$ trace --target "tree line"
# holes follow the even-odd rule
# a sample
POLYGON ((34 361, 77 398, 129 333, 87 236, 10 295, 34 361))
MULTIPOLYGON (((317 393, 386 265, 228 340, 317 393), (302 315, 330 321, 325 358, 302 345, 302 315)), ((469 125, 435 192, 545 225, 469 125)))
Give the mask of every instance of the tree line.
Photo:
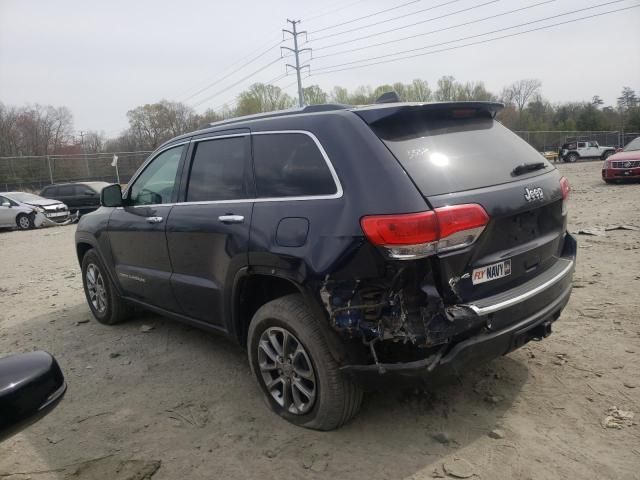
MULTIPOLYGON (((81 137, 74 135, 73 118, 69 108, 37 105, 18 107, 0 104, 0 156, 20 156, 83 153, 152 150, 168 139, 227 118, 294 107, 298 102, 279 87, 269 84, 255 83, 237 95, 234 105, 227 105, 217 110, 209 109, 202 113, 183 103, 165 100, 136 107, 127 112, 129 127, 115 138, 107 138, 101 132, 83 132, 81 137)), ((461 82, 450 76, 442 76, 432 87, 426 80, 416 79, 409 83, 382 84, 376 87, 360 86, 352 90, 337 86, 326 92, 315 84, 302 89, 306 105, 329 103, 353 105, 371 104, 384 92, 395 91, 402 101, 422 102, 437 101, 466 101, 475 100, 504 102, 505 106, 497 119, 513 130, 583 131, 619 131, 640 132, 640 97, 631 87, 623 87, 615 105, 606 105, 597 94, 590 101, 553 103, 542 97, 542 83, 535 79, 523 79, 510 84, 497 94, 487 90, 483 82, 461 82)))

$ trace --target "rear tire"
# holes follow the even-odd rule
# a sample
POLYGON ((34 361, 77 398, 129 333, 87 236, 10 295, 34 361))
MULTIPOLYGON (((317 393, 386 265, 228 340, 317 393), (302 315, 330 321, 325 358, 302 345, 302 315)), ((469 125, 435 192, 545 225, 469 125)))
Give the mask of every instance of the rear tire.
POLYGON ((575 163, 579 159, 579 155, 576 153, 570 153, 566 158, 566 162, 571 163, 575 163))
POLYGON ((33 219, 33 217, 24 213, 20 213, 16 218, 16 223, 17 227, 21 230, 27 230, 31 229, 35 227, 33 219))
POLYGON ((338 428, 355 416, 362 403, 362 390, 340 371, 337 363, 331 354, 320 323, 314 318, 301 296, 294 294, 271 301, 260 307, 253 317, 248 332, 248 355, 252 371, 258 382, 268 404, 273 411, 295 425, 307 428, 326 431, 338 428), (303 381, 302 390, 296 389, 303 381), (309 395, 300 395, 303 389, 309 395))
POLYGON ((124 321, 129 318, 131 311, 130 307, 118 294, 100 258, 95 249, 90 249, 84 256, 82 260, 82 278, 86 299, 94 317, 101 323, 108 325, 113 325, 124 321))

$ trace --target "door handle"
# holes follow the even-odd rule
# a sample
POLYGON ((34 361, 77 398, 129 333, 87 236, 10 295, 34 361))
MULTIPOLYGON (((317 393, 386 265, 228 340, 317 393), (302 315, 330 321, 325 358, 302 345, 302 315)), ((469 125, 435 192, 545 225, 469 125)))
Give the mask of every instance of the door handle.
POLYGON ((231 214, 227 215, 222 215, 217 218, 220 222, 229 224, 234 223, 243 223, 244 221, 244 216, 240 215, 236 215, 231 214))
POLYGON ((153 217, 146 217, 147 222, 153 224, 157 224, 162 222, 163 221, 163 217, 155 216, 151 216, 153 217))

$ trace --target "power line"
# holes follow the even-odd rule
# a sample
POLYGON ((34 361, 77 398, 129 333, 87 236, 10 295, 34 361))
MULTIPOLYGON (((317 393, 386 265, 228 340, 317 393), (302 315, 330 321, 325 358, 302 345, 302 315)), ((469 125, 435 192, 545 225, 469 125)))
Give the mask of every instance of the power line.
MULTIPOLYGON (((222 68, 222 73, 223 73, 234 67, 240 63, 248 59, 253 56, 256 50, 260 49, 266 42, 262 42, 259 47, 253 50, 247 55, 235 61, 223 69, 222 68)), ((199 88, 194 85, 193 87, 183 91, 184 92, 177 96, 183 97, 196 88, 199 88)), ((212 80, 211 78, 206 80, 207 82, 212 80)), ((212 77, 215 78, 217 77, 212 77)))
POLYGON ((283 42, 280 39, 276 44, 272 45, 268 48, 241 65, 241 66, 235 69, 226 75, 218 79, 204 87, 182 100, 184 102, 185 102, 209 89, 214 86, 227 79, 233 75, 246 67, 255 61, 261 58, 271 51, 279 46, 283 42))
POLYGON ((256 74, 261 72, 280 61, 281 60, 280 56, 272 61, 242 78, 234 83, 215 93, 206 97, 200 101, 190 106, 194 108, 216 97, 250 78, 256 74))
MULTIPOLYGON (((334 68, 340 65, 326 67, 317 71, 311 75, 315 76, 360 68, 399 61, 443 52, 487 43, 528 33, 547 29, 588 19, 628 10, 640 7, 640 4, 582 17, 535 28, 502 36, 455 46, 423 53, 396 58, 349 67, 343 68, 334 68)), ((459 39, 443 43, 453 43, 464 39, 459 39)), ((617 3, 624 0, 618 0, 616 1, 607 3, 617 3)), ((507 30, 514 27, 509 27, 502 30, 507 30)), ((591 8, 596 8, 603 5, 599 5, 591 8)), ((489 32, 483 35, 496 32, 489 32)), ((358 62, 349 62, 353 64, 358 62)), ((360 61, 366 61, 370 59, 360 61)))
MULTIPOLYGON (((336 52, 330 55, 335 55, 388 44, 444 31, 495 18, 517 12, 533 8, 542 5, 554 2, 557 0, 547 0, 536 4, 516 9, 464 23, 431 31, 421 33, 401 38, 375 44, 371 44, 361 47, 336 52)), ((488 2, 454 12, 407 25, 398 27, 380 32, 375 33, 349 40, 329 45, 314 48, 314 50, 322 50, 336 46, 341 46, 348 43, 352 43, 361 40, 393 32, 436 20, 462 13, 485 6, 494 2, 488 2)), ((329 55, 313 57, 317 59, 323 58, 329 55)))
MULTIPOLYGON (((534 24, 553 19, 597 8, 608 5, 622 2, 627 0, 613 0, 608 2, 584 8, 531 21, 479 34, 463 37, 457 39, 424 46, 420 47, 377 56, 345 63, 335 65, 332 67, 341 67, 383 58, 392 57, 398 55, 409 53, 458 42, 496 33, 511 29, 534 24)), ((324 70, 331 67, 323 67, 319 70, 324 70)))
POLYGON ((327 10, 322 13, 314 15, 305 19, 306 22, 309 22, 332 13, 345 9, 357 4, 364 2, 366 0, 357 0, 348 4, 332 9, 335 6, 343 3, 343 0, 338 1, 333 3, 329 8, 329 10, 327 10))
MULTIPOLYGON (((238 95, 233 99, 219 104, 220 105, 211 109, 215 112, 222 109, 226 106, 232 105, 237 103, 237 99, 238 95)), ((265 82, 260 82, 266 85, 270 85, 275 86, 275 83, 287 77, 289 74, 285 73, 265 82)), ((297 83, 297 79, 290 84, 289 84, 281 89, 283 90, 297 83)), ((307 78, 309 77, 304 77, 307 78)))
POLYGON ((402 8, 406 6, 420 2, 421 0, 412 0, 402 4, 389 8, 382 10, 366 15, 340 23, 332 25, 322 28, 314 30, 310 33, 312 34, 328 30, 359 21, 364 19, 373 17, 384 13, 402 8))
MULTIPOLYGON (((383 20, 339 32, 332 33, 322 36, 316 38, 312 38, 312 40, 317 41, 327 38, 329 38, 364 29, 374 26, 386 23, 427 11, 433 10, 437 8, 449 5, 460 1, 462 0, 449 0, 449 1, 436 5, 430 7, 405 14, 388 19, 383 20)), ((495 3, 501 0, 494 0, 489 3, 495 3)))

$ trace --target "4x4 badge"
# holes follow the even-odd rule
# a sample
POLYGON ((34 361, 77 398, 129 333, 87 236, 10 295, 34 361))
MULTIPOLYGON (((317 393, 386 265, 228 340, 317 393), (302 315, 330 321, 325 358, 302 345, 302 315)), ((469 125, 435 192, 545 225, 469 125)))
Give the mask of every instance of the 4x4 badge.
POLYGON ((525 188, 525 192, 524 197, 528 202, 532 202, 538 200, 543 200, 544 198, 544 193, 542 189, 543 188, 538 187, 536 188, 525 188))

